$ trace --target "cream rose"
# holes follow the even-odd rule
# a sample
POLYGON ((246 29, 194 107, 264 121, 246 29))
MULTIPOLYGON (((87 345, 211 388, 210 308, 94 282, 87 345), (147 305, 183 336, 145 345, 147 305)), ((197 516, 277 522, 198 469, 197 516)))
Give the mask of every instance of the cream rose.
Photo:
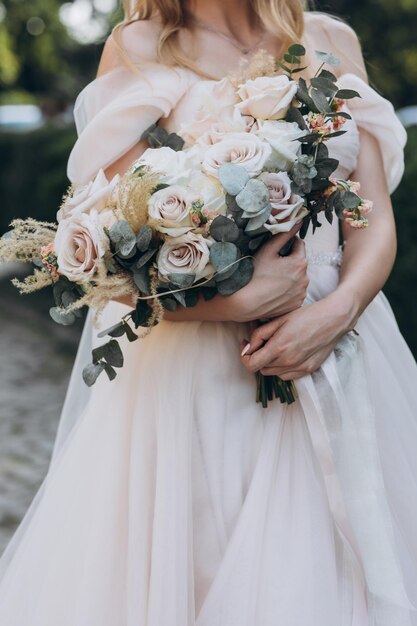
POLYGON ((202 212, 205 217, 210 220, 219 215, 225 215, 227 211, 225 199, 225 194, 223 188, 218 180, 201 172, 194 172, 189 181, 190 188, 201 198, 203 203, 202 212))
POLYGON ((258 126, 255 131, 259 138, 268 142, 272 148, 272 154, 268 161, 267 166, 281 171, 290 169, 301 150, 301 144, 296 139, 305 134, 305 131, 301 130, 296 122, 287 122, 283 120, 268 120, 258 122, 258 126))
POLYGON ((72 214, 77 214, 86 213, 94 209, 99 212, 103 211, 110 201, 114 189, 121 177, 117 174, 109 181, 101 168, 94 180, 83 186, 75 189, 73 193, 64 203, 57 214, 57 222, 67 218, 72 214))
POLYGON ((188 232, 183 235, 173 238, 169 238, 162 246, 157 257, 157 264, 160 276, 167 278, 169 274, 179 273, 186 274, 194 274, 196 281, 209 275, 214 272, 213 268, 209 260, 211 241, 198 234, 188 232))
POLYGON ((287 232, 308 213, 307 209, 303 206, 303 198, 292 192, 291 187, 291 180, 286 172, 270 173, 265 172, 260 177, 267 187, 269 191, 269 199, 272 209, 270 216, 264 226, 274 235, 283 232, 287 232))
POLYGON ((209 129, 198 139, 197 144, 206 147, 219 142, 224 139, 226 134, 231 133, 251 132, 256 126, 257 128, 256 122, 252 116, 243 116, 238 110, 234 108, 232 113, 211 125, 209 129))
POLYGON ((255 134, 242 132, 244 133, 230 133, 217 143, 208 147, 204 154, 202 164, 202 168, 205 173, 218 178, 218 171, 221 165, 225 163, 234 163, 240 165, 246 169, 251 177, 259 174, 270 156, 272 151, 270 145, 266 142, 261 141, 255 134))
POLYGON ((192 227, 191 214, 192 204, 199 199, 198 195, 189 189, 179 185, 172 185, 154 193, 150 198, 148 202, 148 211, 151 225, 161 232, 168 234, 172 236, 177 236, 185 233, 192 227))
POLYGON ((188 144, 194 144, 215 124, 220 123, 225 119, 233 117, 234 106, 238 101, 235 89, 228 78, 215 82, 200 81, 196 86, 197 93, 195 93, 195 98, 203 103, 197 109, 195 118, 190 122, 182 125, 179 134, 188 144))
POLYGON ((163 147, 156 149, 150 148, 145 151, 135 165, 147 165, 152 171, 160 174, 159 182, 171 185, 176 184, 185 184, 192 171, 198 166, 198 155, 195 150, 180 151, 176 151, 168 147, 163 147))
POLYGON ((235 106, 243 115, 252 115, 254 118, 264 120, 268 119, 275 120, 284 118, 292 101, 296 94, 297 90, 297 82, 290 80, 285 74, 271 77, 258 77, 253 80, 249 80, 239 87, 238 94, 242 101, 235 106))
POLYGON ((54 245, 57 256, 58 269, 59 273, 67 277, 70 281, 82 283, 90 281, 95 273, 100 259, 109 248, 109 241, 104 231, 104 226, 109 228, 115 221, 114 215, 110 210, 99 213, 94 209, 89 213, 76 214, 62 220, 58 226, 54 245))

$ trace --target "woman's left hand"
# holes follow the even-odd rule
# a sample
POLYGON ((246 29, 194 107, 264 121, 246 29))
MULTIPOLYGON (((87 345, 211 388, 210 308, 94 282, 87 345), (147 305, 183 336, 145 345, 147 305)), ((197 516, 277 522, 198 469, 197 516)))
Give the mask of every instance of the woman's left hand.
POLYGON ((352 329, 357 318, 351 297, 342 290, 337 290, 323 299, 312 304, 307 304, 294 311, 255 328, 251 335, 249 349, 247 342, 242 344, 242 362, 248 370, 253 372, 260 371, 265 375, 276 375, 285 380, 293 380, 316 371, 331 353, 342 336, 352 329))

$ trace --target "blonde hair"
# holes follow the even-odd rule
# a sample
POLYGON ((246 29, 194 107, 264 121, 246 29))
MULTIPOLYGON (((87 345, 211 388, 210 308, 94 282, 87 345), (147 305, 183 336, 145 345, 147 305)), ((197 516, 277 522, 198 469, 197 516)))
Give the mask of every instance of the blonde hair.
MULTIPOLYGON (((113 28, 113 37, 122 59, 129 65, 133 65, 120 41, 121 30, 132 22, 157 18, 162 27, 159 38, 157 54, 160 61, 170 66, 180 66, 190 69, 204 77, 213 78, 202 70, 182 51, 179 40, 179 36, 181 29, 192 27, 192 17, 187 8, 187 0, 123 0, 124 19, 113 28)), ((291 43, 299 42, 304 32, 304 11, 306 7, 306 0, 249 0, 254 17, 263 28, 274 35, 280 40, 282 51, 286 50, 291 43)))

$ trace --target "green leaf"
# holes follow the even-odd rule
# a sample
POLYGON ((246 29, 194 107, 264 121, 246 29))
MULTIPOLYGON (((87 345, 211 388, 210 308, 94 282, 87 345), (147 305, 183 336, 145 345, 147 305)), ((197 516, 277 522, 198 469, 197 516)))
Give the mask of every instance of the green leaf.
POLYGON ((106 373, 110 381, 114 380, 116 378, 117 374, 113 367, 107 363, 103 363, 104 370, 106 373))
POLYGON ((272 207, 268 206, 265 211, 264 211, 257 216, 250 219, 245 229, 245 233, 249 234, 257 232, 258 230, 262 228, 269 217, 271 213, 272 207))
POLYGON ((151 195, 152 195, 159 191, 167 188, 171 186, 170 185, 166 183, 158 183, 151 191, 151 195))
POLYGON ((216 242, 211 245, 210 251, 210 260, 214 266, 216 271, 220 271, 238 259, 238 250, 235 244, 230 242, 216 242))
POLYGON ((178 288, 189 288, 194 284, 196 276, 195 274, 179 273, 173 273, 168 275, 169 279, 174 286, 178 288))
POLYGON ((152 308, 147 301, 139 300, 136 305, 135 311, 132 314, 132 321, 137 329, 139 327, 148 327, 151 318, 153 314, 152 308))
POLYGON ((284 56, 284 60, 289 63, 292 64, 300 64, 301 62, 301 61, 296 55, 286 54, 284 56))
POLYGON ((326 63, 334 67, 340 65, 340 60, 336 57, 333 54, 316 50, 315 49, 315 53, 317 57, 322 61, 320 62, 326 63))
POLYGON ((361 201, 361 198, 356 194, 350 191, 345 191, 341 193, 341 200, 343 204, 344 208, 350 209, 354 209, 358 207, 361 201))
POLYGON ((179 304, 185 308, 187 307, 186 299, 185 296, 185 292, 176 292, 172 294, 172 295, 179 304))
POLYGON ((269 192, 268 188, 263 181, 256 179, 250 179, 241 192, 236 197, 237 204, 242 208, 244 212, 253 216, 257 215, 265 209, 269 202, 269 192))
POLYGON ((326 158, 316 162, 315 166, 317 170, 317 175, 321 178, 328 178, 332 172, 336 170, 339 164, 339 160, 332 158, 326 158))
POLYGON ((112 339, 106 344, 102 345, 103 351, 103 358, 111 365, 115 367, 122 367, 124 362, 123 355, 119 344, 116 339, 112 339))
POLYGON ((133 279, 136 286, 140 292, 146 295, 150 295, 150 283, 149 270, 146 266, 139 268, 133 268, 133 279))
POLYGON ((277 59, 276 64, 289 74, 290 72, 291 74, 292 70, 291 68, 287 66, 283 63, 277 59))
POLYGON ((74 313, 70 311, 71 312, 66 312, 66 311, 57 307, 53 307, 49 309, 49 313, 52 319, 57 323, 61 325, 67 326, 72 325, 75 321, 76 317, 74 313))
POLYGON ((322 77, 332 81, 333 83, 337 82, 337 77, 331 72, 326 69, 322 69, 319 75, 319 77, 322 77))
POLYGON ((166 296, 166 297, 161 298, 160 301, 163 307, 167 310, 171 312, 175 312, 177 310, 178 306, 177 302, 175 298, 166 296))
POLYGON ((185 142, 180 136, 175 133, 171 133, 166 139, 164 146, 165 144, 165 146, 170 148, 175 151, 181 151, 184 146, 185 142))
POLYGON ((317 88, 313 87, 310 92, 311 97, 315 105, 320 113, 324 113, 331 112, 331 107, 327 98, 325 94, 317 88))
POLYGON ((210 235, 217 241, 224 241, 233 242, 237 240, 239 236, 239 229, 235 222, 231 219, 220 215, 215 218, 211 224, 210 229, 210 235))
POLYGON ((289 122, 296 122, 300 128, 300 129, 305 130, 309 129, 302 114, 298 108, 294 107, 290 107, 287 113, 286 117, 286 121, 289 122))
POLYGON ((333 98, 336 93, 337 93, 338 89, 337 85, 333 81, 321 76, 317 77, 311 78, 311 85, 320 91, 326 96, 333 98))
POLYGON ((248 173, 244 167, 231 163, 223 163, 219 169, 219 179, 225 191, 232 196, 236 196, 244 187, 250 178, 248 173))
POLYGON ((83 370, 82 375, 84 381, 87 386, 90 387, 95 383, 99 376, 104 370, 104 364, 100 363, 94 364, 88 364, 83 370))
POLYGON ((100 332, 97 336, 98 338, 102 338, 108 335, 112 336, 113 337, 118 337, 123 336, 125 332, 125 328, 124 327, 125 325, 123 321, 122 321, 100 332))
POLYGON ((136 262, 134 267, 138 269, 139 269, 146 265, 149 261, 149 260, 153 258, 157 251, 156 249, 150 249, 142 255, 136 262))
POLYGON ((169 136, 169 133, 163 128, 154 124, 145 131, 140 139, 147 140, 151 148, 157 148, 165 146, 169 136))
POLYGON ((208 287, 206 286, 201 289, 205 301, 208 301, 212 299, 216 296, 218 292, 216 288, 208 287))
POLYGON ((126 220, 120 220, 111 227, 109 231, 109 236, 111 240, 116 246, 117 250, 121 255, 123 257, 128 257, 136 245, 136 235, 126 220))
POLYGON ((79 300, 79 296, 72 290, 66 290, 62 292, 61 300, 62 304, 62 305, 65 309, 73 304, 78 300, 79 300))
POLYGON ((234 272, 230 278, 218 283, 218 292, 222 295, 231 295, 242 288, 249 283, 253 275, 254 268, 252 259, 244 258, 238 263, 238 270, 234 272))
POLYGON ((306 54, 306 50, 303 45, 296 43, 297 44, 292 44, 288 49, 288 53, 292 55, 299 56, 303 56, 306 54))
POLYGON ((152 228, 147 225, 143 225, 139 230, 136 239, 136 246, 140 252, 146 252, 148 249, 152 239, 152 228))
POLYGON ((130 326, 129 323, 125 322, 124 321, 125 333, 127 338, 129 342, 133 342, 135 341, 139 338, 137 334, 135 333, 134 332, 130 326))
POLYGON ((335 97, 338 98, 345 100, 350 99, 357 97, 361 97, 359 93, 357 91, 348 89, 342 89, 338 91, 337 92, 335 97))

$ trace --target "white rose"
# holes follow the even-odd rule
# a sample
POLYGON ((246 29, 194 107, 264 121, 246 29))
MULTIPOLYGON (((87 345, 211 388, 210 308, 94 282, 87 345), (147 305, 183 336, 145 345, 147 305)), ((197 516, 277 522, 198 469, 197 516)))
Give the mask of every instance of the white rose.
POLYGON ((188 144, 193 144, 215 124, 226 118, 232 117, 235 104, 238 100, 236 92, 228 77, 214 83, 201 81, 197 83, 195 89, 200 91, 194 94, 196 99, 200 99, 202 103, 197 109, 195 118, 187 124, 182 124, 180 129, 179 134, 188 144))
POLYGON ((245 168, 251 177, 259 174, 270 156, 272 151, 270 145, 266 142, 261 141, 255 134, 247 133, 231 133, 226 135, 221 141, 207 148, 203 157, 202 166, 203 171, 209 175, 218 177, 218 171, 221 165, 225 163, 235 163, 245 168))
POLYGON ((252 116, 243 116, 235 107, 232 112, 225 116, 220 120, 212 124, 208 130, 198 139, 197 143, 202 146, 208 146, 219 142, 229 133, 236 133, 249 132, 257 126, 256 122, 252 116))
POLYGON ((202 210, 203 215, 210 220, 219 215, 226 215, 227 209, 225 199, 225 194, 222 186, 218 180, 201 172, 194 172, 189 180, 189 186, 204 203, 202 210))
POLYGON ((307 209, 303 206, 304 199, 291 191, 291 180, 286 172, 270 173, 265 172, 259 178, 267 185, 269 192, 269 200, 272 207, 271 214, 264 226, 274 235, 283 232, 287 232, 292 229, 295 224, 301 221, 304 216, 308 213, 307 209))
POLYGON ((173 238, 169 238, 162 246, 157 257, 157 266, 161 277, 168 277, 169 274, 177 273, 188 274, 195 274, 195 281, 205 277, 214 272, 213 268, 209 260, 211 240, 205 238, 200 234, 188 232, 183 235, 173 238))
POLYGON ((191 173, 198 164, 197 156, 196 152, 191 150, 181 151, 175 151, 168 147, 163 147, 159 148, 150 148, 145 151, 135 164, 148 166, 154 172, 160 174, 159 182, 169 184, 184 184, 191 173))
POLYGON ((247 115, 251 115, 257 119, 280 119, 284 118, 297 91, 297 82, 290 80, 285 74, 271 77, 258 77, 253 80, 249 80, 239 87, 238 94, 242 101, 236 106, 241 113, 247 115))
POLYGON ((104 226, 109 228, 116 220, 112 211, 106 211, 99 213, 94 209, 89 213, 76 214, 64 219, 59 223, 54 244, 56 253, 59 273, 65 276, 72 282, 89 282, 95 274, 100 259, 109 248, 109 241, 104 231, 104 226))
POLYGON ((102 169, 100 169, 94 180, 83 186, 75 189, 72 195, 68 197, 60 209, 57 214, 57 221, 59 222, 64 219, 75 213, 79 214, 88 212, 94 209, 99 212, 105 209, 111 199, 112 194, 115 187, 120 180, 120 176, 116 174, 109 183, 102 169))
POLYGON ((174 236, 183 234, 192 228, 191 213, 192 203, 199 199, 197 194, 191 190, 179 185, 172 185, 154 193, 150 198, 148 202, 148 211, 151 225, 161 232, 174 236))
POLYGON ((255 132, 259 138, 268 142, 272 148, 272 154, 268 161, 267 166, 281 171, 290 169, 301 150, 301 144, 296 139, 305 134, 305 131, 301 130, 296 122, 287 122, 283 120, 268 120, 258 122, 258 128, 255 132))

